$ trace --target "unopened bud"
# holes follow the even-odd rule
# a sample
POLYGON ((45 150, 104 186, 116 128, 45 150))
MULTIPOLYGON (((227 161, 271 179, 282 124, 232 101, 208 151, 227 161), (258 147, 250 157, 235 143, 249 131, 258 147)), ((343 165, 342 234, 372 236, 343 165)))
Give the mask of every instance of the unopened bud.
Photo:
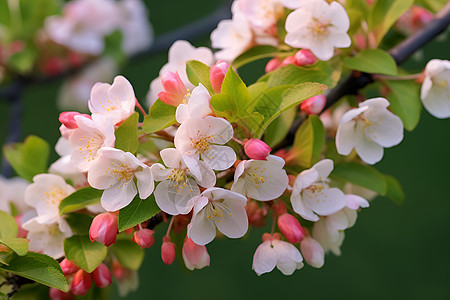
POLYGON ((68 111, 60 113, 59 117, 59 121, 68 129, 74 129, 78 128, 78 125, 75 119, 73 118, 78 115, 80 115, 89 118, 91 118, 91 116, 77 112, 73 111, 68 111))
POLYGON ((132 240, 142 248, 149 248, 153 245, 154 241, 154 239, 153 235, 154 231, 149 229, 144 229, 137 230, 134 234, 132 240))
POLYGON ((184 101, 185 97, 189 92, 185 86, 178 73, 179 72, 166 72, 161 77, 161 81, 164 91, 158 94, 159 99, 165 103, 176 107, 184 101))
POLYGON ((296 53, 294 57, 295 61, 295 64, 299 66, 308 66, 314 64, 317 60, 317 59, 311 51, 307 49, 301 49, 296 53))
POLYGON ((170 237, 166 236, 163 239, 163 243, 161 249, 161 256, 163 261, 166 265, 170 265, 174 262, 175 258, 175 250, 176 246, 175 244, 171 242, 170 237))
POLYGON ((209 75, 212 87, 215 93, 220 93, 221 89, 222 83, 227 72, 229 67, 228 63, 224 61, 218 61, 216 64, 211 66, 209 75))
POLYGON ((302 102, 300 107, 302 111, 306 112, 309 115, 317 115, 321 113, 325 106, 326 102, 326 97, 323 95, 318 95, 307 99, 302 102))
POLYGON ((265 67, 265 72, 268 73, 275 70, 281 66, 282 62, 280 58, 276 57, 275 57, 268 62, 265 67))
POLYGON ((312 238, 308 236, 307 235, 300 243, 300 249, 306 262, 313 267, 317 268, 321 268, 323 266, 324 262, 324 251, 322 247, 319 242, 312 238))
POLYGON ((90 274, 81 269, 75 273, 71 285, 71 290, 73 294, 81 296, 85 295, 89 290, 92 284, 92 280, 90 274))
POLYGON ((190 270, 198 269, 202 269, 202 268, 210 265, 210 257, 207 251, 206 246, 201 246, 194 243, 190 238, 186 238, 183 245, 182 252, 183 259, 187 268, 190 270))
POLYGON ((66 258, 61 261, 60 266, 64 275, 69 275, 73 274, 80 269, 79 267, 70 261, 66 258))
POLYGON ((55 288, 50 288, 49 293, 49 298, 52 300, 75 300, 75 296, 71 293, 66 293, 62 291, 55 288))
POLYGON ((266 160, 267 156, 271 153, 271 148, 264 142, 258 139, 249 139, 251 140, 246 140, 244 146, 244 150, 247 156, 252 159, 259 160, 266 160))
POLYGON ((279 217, 277 223, 280 230, 289 242, 294 243, 292 244, 297 243, 301 241, 304 237, 304 231, 297 218, 289 214, 285 213, 279 217))
POLYGON ((107 247, 116 242, 117 233, 118 227, 118 218, 116 213, 106 212, 108 213, 103 213, 96 216, 93 221, 90 227, 89 232, 89 236, 92 242, 95 241, 105 244, 107 247))
POLYGON ((103 263, 102 263, 92 272, 92 276, 93 280, 97 287, 102 288, 104 288, 110 285, 111 285, 112 281, 111 273, 107 266, 103 263))
POLYGON ((278 202, 273 204, 272 207, 272 208, 277 216, 280 216, 286 213, 287 211, 285 204, 280 200, 278 200, 278 202))
POLYGON ((293 56, 289 56, 287 57, 282 61, 281 66, 281 67, 289 65, 292 65, 296 63, 295 57, 293 56))

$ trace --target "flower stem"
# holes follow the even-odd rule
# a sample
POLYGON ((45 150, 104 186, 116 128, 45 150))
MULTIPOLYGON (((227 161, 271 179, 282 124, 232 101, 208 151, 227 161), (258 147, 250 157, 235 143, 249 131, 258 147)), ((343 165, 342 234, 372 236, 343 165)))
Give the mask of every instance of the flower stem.
POLYGON ((136 102, 136 106, 145 117, 147 114, 140 104, 136 98, 135 104, 136 102))
POLYGON ((175 218, 175 216, 172 216, 171 220, 170 222, 165 236, 169 236, 170 232, 171 229, 175 218))

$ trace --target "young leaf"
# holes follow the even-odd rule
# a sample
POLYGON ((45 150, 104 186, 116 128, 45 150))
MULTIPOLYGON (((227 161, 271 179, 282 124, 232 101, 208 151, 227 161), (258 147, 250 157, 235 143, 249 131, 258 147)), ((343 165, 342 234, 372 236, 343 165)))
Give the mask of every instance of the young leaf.
POLYGON ((9 266, 1 266, 0 269, 29 279, 50 287, 56 288, 66 292, 68 291, 68 284, 66 279, 62 272, 58 262, 52 258, 46 255, 38 253, 29 252, 24 256, 16 256, 10 261, 9 266))
MULTIPOLYGON (((9 266, 10 261, 16 256, 13 252, 11 253, 2 251, 1 253, 0 251, 0 264, 3 264, 9 266)), ((0 277, 0 281, 2 279, 1 275, 0 277)))
POLYGON ((0 210, 0 240, 3 238, 13 238, 17 236, 18 228, 18 226, 14 218, 10 215, 5 212, 0 210))
POLYGON ((353 162, 347 162, 345 163, 337 164, 332 172, 331 177, 346 181, 351 183, 374 191, 383 196, 385 196, 387 191, 387 184, 383 174, 382 174, 377 170, 374 167, 353 162))
POLYGON ((102 190, 98 190, 91 187, 86 187, 81 189, 80 189, 65 198, 61 202, 59 206, 60 213, 61 215, 65 214, 82 209, 90 205, 99 203, 103 192, 102 190))
POLYGON ((23 256, 27 254, 29 245, 29 241, 28 240, 24 238, 10 237, 5 237, 7 238, 2 238, 0 239, 0 243, 6 246, 12 250, 16 253, 21 256, 23 256))
POLYGON ((151 107, 148 115, 144 119, 142 128, 144 132, 148 133, 152 133, 166 128, 176 123, 175 115, 176 111, 176 108, 163 102, 158 98, 155 103, 151 107))
POLYGON ((116 243, 110 247, 111 250, 121 265, 129 269, 134 270, 138 270, 141 265, 143 261, 145 252, 135 243, 129 240, 119 239, 116 243))
POLYGON ((380 49, 367 49, 360 52, 354 57, 344 57, 342 60, 345 66, 350 69, 359 71, 363 72, 379 74, 392 75, 397 75, 397 67, 395 62, 393 58, 386 52, 380 49))
POLYGON ((297 154, 294 159, 299 165, 305 168, 309 168, 318 161, 325 142, 325 134, 323 125, 319 117, 314 115, 310 115, 302 124, 297 131, 295 135, 293 146, 293 150, 297 154))
POLYGON ((157 214, 160 210, 155 201, 153 193, 149 198, 143 200, 137 197, 127 206, 119 211, 118 228, 120 232, 130 228, 147 220, 157 214))
POLYGON ((100 243, 95 241, 91 242, 88 235, 76 235, 69 238, 64 241, 64 250, 66 258, 71 261, 84 270, 89 273, 95 270, 100 263, 104 260, 107 254, 107 247, 100 243))
POLYGON ((284 112, 271 123, 267 128, 264 133, 264 140, 270 147, 274 147, 284 139, 288 133, 291 126, 297 114, 297 108, 292 108, 284 112))
POLYGON ((17 174, 31 182, 33 177, 38 174, 46 172, 48 159, 50 151, 50 147, 46 141, 36 136, 31 135, 25 139, 24 143, 19 143, 7 145, 3 148, 5 156, 17 174))
POLYGON ((77 235, 84 235, 88 234, 90 226, 93 220, 94 219, 90 216, 86 214, 80 213, 71 213, 67 215, 66 214, 65 219, 71 228, 73 233, 77 235))
POLYGON ((412 131, 417 125, 419 121, 422 107, 421 101, 419 96, 420 94, 420 85, 412 81, 386 81, 386 82, 390 89, 390 92, 388 96, 388 99, 391 104, 389 108, 397 115, 400 117, 404 125, 405 129, 412 131))
POLYGON ((399 204, 399 205, 403 203, 405 199, 405 195, 403 190, 399 182, 395 177, 388 175, 384 174, 384 177, 387 185, 387 189, 386 196, 392 200, 397 204, 399 204))
POLYGON ((137 129, 139 118, 139 113, 135 112, 123 122, 115 132, 115 138, 116 136, 115 144, 115 148, 120 149, 126 152, 130 152, 134 154, 136 153, 138 146, 138 138, 137 129))
POLYGON ((245 84, 239 76, 234 72, 233 68, 229 68, 224 78, 221 89, 221 94, 229 96, 234 104, 233 109, 237 110, 231 112, 238 117, 249 115, 247 109, 249 103, 250 97, 248 90, 245 84))
POLYGON ((236 105, 232 100, 230 96, 223 94, 216 94, 211 97, 210 104, 213 111, 216 116, 217 117, 221 117, 225 118, 230 122, 236 122, 238 119, 236 115, 237 109, 236 105))
POLYGON ((208 89, 210 93, 213 93, 213 89, 210 80, 209 76, 210 72, 210 67, 209 67, 205 64, 199 61, 195 60, 191 60, 186 63, 186 73, 190 82, 195 86, 198 86, 200 82, 203 85, 208 89))
POLYGON ((251 62, 264 58, 269 57, 273 57, 279 54, 279 50, 275 47, 267 45, 258 45, 251 48, 239 56, 233 61, 232 65, 237 69, 251 62))

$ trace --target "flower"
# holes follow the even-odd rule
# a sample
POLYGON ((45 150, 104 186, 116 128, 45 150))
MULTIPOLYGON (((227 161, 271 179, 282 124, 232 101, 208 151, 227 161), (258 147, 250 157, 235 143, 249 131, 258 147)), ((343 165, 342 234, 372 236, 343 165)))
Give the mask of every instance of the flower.
POLYGON ((311 266, 315 268, 321 268, 324 264, 324 257, 325 255, 324 250, 318 241, 308 236, 307 235, 300 243, 300 249, 306 262, 311 266))
POLYGON ((220 93, 221 91, 221 87, 225 76, 228 70, 229 66, 228 62, 222 61, 218 61, 216 64, 211 66, 210 71, 209 77, 211 82, 212 87, 215 93, 220 93))
POLYGON ((101 199, 101 205, 108 211, 117 211, 128 205, 133 199, 139 191, 139 196, 142 200, 148 198, 153 191, 154 187, 154 182, 152 173, 150 167, 138 160, 132 153, 109 147, 103 147, 98 152, 99 157, 94 162, 90 168, 88 174, 88 181, 91 186, 97 189, 104 190, 101 199), (133 182, 136 177, 136 184, 133 182))
POLYGON ((421 92, 421 99, 424 106, 430 114, 441 119, 450 117, 450 61, 446 60, 433 59, 427 63, 424 73, 425 73, 425 78, 422 85, 421 92))
POLYGON ((300 223, 297 218, 296 218, 292 215, 285 213, 281 215, 280 215, 277 220, 277 224, 279 229, 290 243, 297 243, 304 239, 304 230, 300 224, 300 223))
POLYGON ((154 231, 146 228, 142 228, 142 229, 135 231, 133 236, 132 241, 139 245, 142 249, 146 248, 150 248, 154 243, 154 239, 153 235, 154 231))
POLYGON ((281 236, 276 233, 272 236, 266 232, 263 236, 263 243, 259 245, 254 255, 252 268, 257 274, 259 276, 265 273, 271 272, 276 267, 285 275, 291 275, 297 269, 301 269, 303 266, 303 260, 302 256, 297 248, 291 244, 280 240, 281 236))
POLYGON ((199 245, 205 245, 212 241, 216 235, 216 229, 229 238, 240 238, 247 232, 248 226, 248 220, 245 208, 247 200, 243 195, 225 189, 213 187, 207 189, 200 195, 196 197, 191 223, 188 226, 188 237, 195 243, 199 245))
POLYGON ((326 102, 326 97, 323 95, 317 95, 303 101, 300 106, 302 111, 303 111, 309 115, 316 115, 320 114, 325 106, 326 102))
POLYGON ((231 190, 251 198, 262 201, 266 201, 275 199, 282 195, 288 185, 288 177, 285 170, 283 169, 284 163, 284 159, 273 155, 268 156, 266 161, 262 160, 245 160, 239 163, 236 169, 234 177, 234 182, 231 190))
POLYGON ((124 76, 116 76, 112 85, 98 82, 92 88, 88 104, 93 118, 100 116, 108 117, 111 123, 115 124, 125 120, 135 111, 136 98, 132 87, 129 81, 124 76))
POLYGON ((96 216, 93 220, 89 229, 89 237, 92 242, 96 241, 103 244, 108 247, 116 242, 118 227, 118 218, 117 213, 112 213, 108 212, 106 213, 102 213, 96 216))
POLYGON ((340 48, 345 48, 350 46, 351 40, 347 33, 350 25, 350 21, 347 13, 342 5, 336 2, 329 4, 324 0, 317 0, 315 1, 306 1, 297 9, 288 15, 285 25, 287 33, 285 39, 285 43, 293 47, 309 49, 319 59, 324 61, 328 60, 333 56, 335 47, 340 48))
POLYGON ((166 72, 161 77, 161 84, 164 90, 158 94, 158 98, 165 103, 172 106, 176 107, 182 103, 186 102, 186 98, 189 94, 189 90, 186 88, 179 75, 178 72, 166 72))
POLYGON ((249 158, 257 160, 266 160, 267 156, 271 153, 271 149, 266 143, 261 140, 252 138, 254 139, 245 140, 244 149, 245 153, 249 158))
POLYGON ((329 187, 327 178, 333 169, 333 161, 329 159, 324 159, 315 164, 313 167, 300 173, 295 180, 292 193, 290 198, 294 211, 300 215, 303 218, 314 222, 319 220, 318 214, 324 216, 333 214, 341 209, 345 206, 347 201, 343 192, 337 188, 331 188, 329 187))
POLYGON ((383 147, 391 147, 400 143, 403 138, 403 124, 400 118, 387 110, 389 103, 385 98, 373 98, 360 103, 358 108, 350 110, 343 115, 338 126, 336 138, 336 145, 338 153, 342 155, 349 155, 353 148, 354 148, 363 161, 369 164, 373 164, 381 160, 383 155, 383 147))
POLYGON ((107 266, 103 263, 100 263, 96 269, 92 272, 92 278, 97 287, 102 288, 104 288, 110 285, 111 285, 112 281, 111 273, 107 266))
POLYGON ((165 236, 164 238, 163 236, 163 243, 161 247, 161 256, 163 261, 166 265, 170 265, 174 262, 175 258, 175 250, 176 246, 171 240, 169 236, 165 236))
POLYGON ((245 16, 254 32, 260 35, 267 34, 271 32, 276 25, 277 21, 282 17, 284 12, 284 8, 279 0, 238 0, 233 3, 232 10, 234 14, 241 13, 245 16))
POLYGON ((182 252, 183 259, 187 268, 191 271, 195 269, 201 269, 205 267, 210 265, 210 257, 207 251, 206 246, 201 246, 194 243, 191 239, 186 237, 183 245, 182 252))
MULTIPOLYGON (((233 137, 233 129, 230 123, 225 119, 208 116, 203 119, 199 118, 191 118, 184 121, 178 129, 174 139, 175 146, 180 152, 197 160, 199 157, 209 165, 213 170, 225 170, 232 166, 236 159, 236 155, 233 149, 227 146, 219 146, 228 142, 233 137)), ((186 161, 187 165, 191 170, 195 167, 194 162, 186 161)))
POLYGON ((89 290, 92 284, 92 280, 91 275, 92 274, 88 273, 82 269, 79 269, 75 274, 71 283, 70 288, 70 289, 73 294, 82 296, 86 294, 89 290))
POLYGON ((29 208, 27 203, 25 201, 25 191, 29 184, 27 181, 22 178, 18 177, 10 178, 5 178, 0 175, 0 211, 3 211, 11 215, 11 206, 15 207, 19 213, 23 213, 29 208))
POLYGON ((203 118, 207 116, 212 114, 212 111, 210 107, 210 102, 211 96, 206 88, 200 83, 199 86, 195 87, 190 96, 187 103, 183 103, 178 106, 176 112, 176 118, 177 122, 182 123, 186 120, 190 118, 196 117, 203 118))

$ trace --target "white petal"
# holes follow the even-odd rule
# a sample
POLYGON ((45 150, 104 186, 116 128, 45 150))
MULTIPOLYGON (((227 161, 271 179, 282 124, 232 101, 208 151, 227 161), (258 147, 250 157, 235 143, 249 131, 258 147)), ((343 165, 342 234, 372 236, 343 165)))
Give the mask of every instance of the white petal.
POLYGON ((321 245, 314 239, 310 237, 306 237, 301 241, 300 245, 300 249, 306 262, 310 265, 315 268, 321 268, 324 264, 324 251, 321 245))
POLYGON ((236 160, 236 155, 234 151, 231 147, 225 146, 215 145, 211 145, 210 149, 205 152, 201 154, 201 158, 214 170, 225 170, 229 168, 233 165, 236 160))
POLYGON ((224 144, 228 142, 232 137, 234 132, 231 124, 226 120, 222 118, 218 118, 210 116, 209 116, 204 119, 206 123, 209 127, 209 132, 212 136, 211 141, 211 143, 220 144, 224 144))
POLYGON ((170 168, 179 168, 182 157, 182 153, 181 153, 175 148, 167 148, 160 151, 160 155, 165 165, 170 168))
POLYGON ((200 181, 196 176, 196 180, 199 185, 205 188, 209 188, 214 186, 216 183, 216 175, 214 171, 204 162, 199 160, 198 164, 202 177, 200 181))
POLYGON ((334 213, 345 207, 347 202, 346 198, 344 194, 340 189, 336 188, 330 188, 324 187, 321 191, 317 190, 313 193, 309 192, 307 193, 303 193, 303 200, 306 206, 307 206, 319 215, 326 216, 334 213))
POLYGON ((149 197, 153 191, 154 189, 154 182, 152 172, 150 168, 151 167, 146 166, 142 171, 135 172, 135 176, 137 180, 137 187, 139 192, 139 196, 141 199, 145 199, 149 197))
POLYGON ((259 275, 270 272, 275 268, 277 261, 277 254, 269 241, 266 241, 260 244, 255 252, 253 259, 252 269, 259 275))
POLYGON ((116 211, 121 209, 125 207, 130 204, 137 193, 136 187, 133 181, 127 182, 129 183, 124 183, 121 181, 109 188, 104 191, 101 198, 101 205, 108 211, 116 211))
POLYGON ((190 226, 188 226, 188 237, 191 238, 193 242, 199 245, 206 245, 214 239, 216 235, 216 230, 213 221, 207 217, 206 212, 207 206, 198 213, 194 215, 191 221, 190 226))
POLYGON ((403 124, 400 118, 387 110, 383 108, 383 110, 374 112, 367 115, 367 117, 371 123, 365 132, 371 139, 380 145, 384 147, 391 147, 398 144, 402 141, 403 137, 403 124))
POLYGON ((308 207, 303 203, 301 195, 296 193, 295 195, 293 192, 290 199, 292 204, 293 210, 297 213, 303 218, 307 220, 315 222, 319 220, 319 217, 308 207))
POLYGON ((363 161, 369 164, 374 164, 381 160, 383 156, 383 151, 384 153, 383 147, 378 144, 374 142, 370 139, 363 135, 362 129, 357 128, 356 131, 355 145, 355 149, 358 154, 363 161))
POLYGON ((356 136, 355 129, 356 131, 355 125, 355 121, 351 120, 351 121, 343 123, 343 122, 339 123, 336 135, 336 148, 338 153, 342 155, 349 155, 352 150, 355 146, 355 134, 356 136))
MULTIPOLYGON (((238 201, 230 200, 227 199, 222 202, 222 205, 226 207, 226 209, 223 213, 223 217, 218 217, 214 218, 214 222, 218 230, 225 235, 230 238, 239 238, 243 236, 247 232, 248 228, 248 221, 247 214, 242 203, 238 201)), ((213 205, 217 205, 215 202, 213 205)))
POLYGON ((320 181, 325 179, 329 176, 333 169, 334 165, 333 161, 330 159, 323 159, 315 164, 312 168, 312 169, 316 170, 318 174, 318 179, 316 180, 320 181))
POLYGON ((277 240, 273 240, 272 242, 275 249, 277 253, 277 268, 285 275, 291 275, 295 270, 303 267, 303 262, 302 264, 303 259, 299 251, 296 247, 291 244, 287 242, 277 240))

